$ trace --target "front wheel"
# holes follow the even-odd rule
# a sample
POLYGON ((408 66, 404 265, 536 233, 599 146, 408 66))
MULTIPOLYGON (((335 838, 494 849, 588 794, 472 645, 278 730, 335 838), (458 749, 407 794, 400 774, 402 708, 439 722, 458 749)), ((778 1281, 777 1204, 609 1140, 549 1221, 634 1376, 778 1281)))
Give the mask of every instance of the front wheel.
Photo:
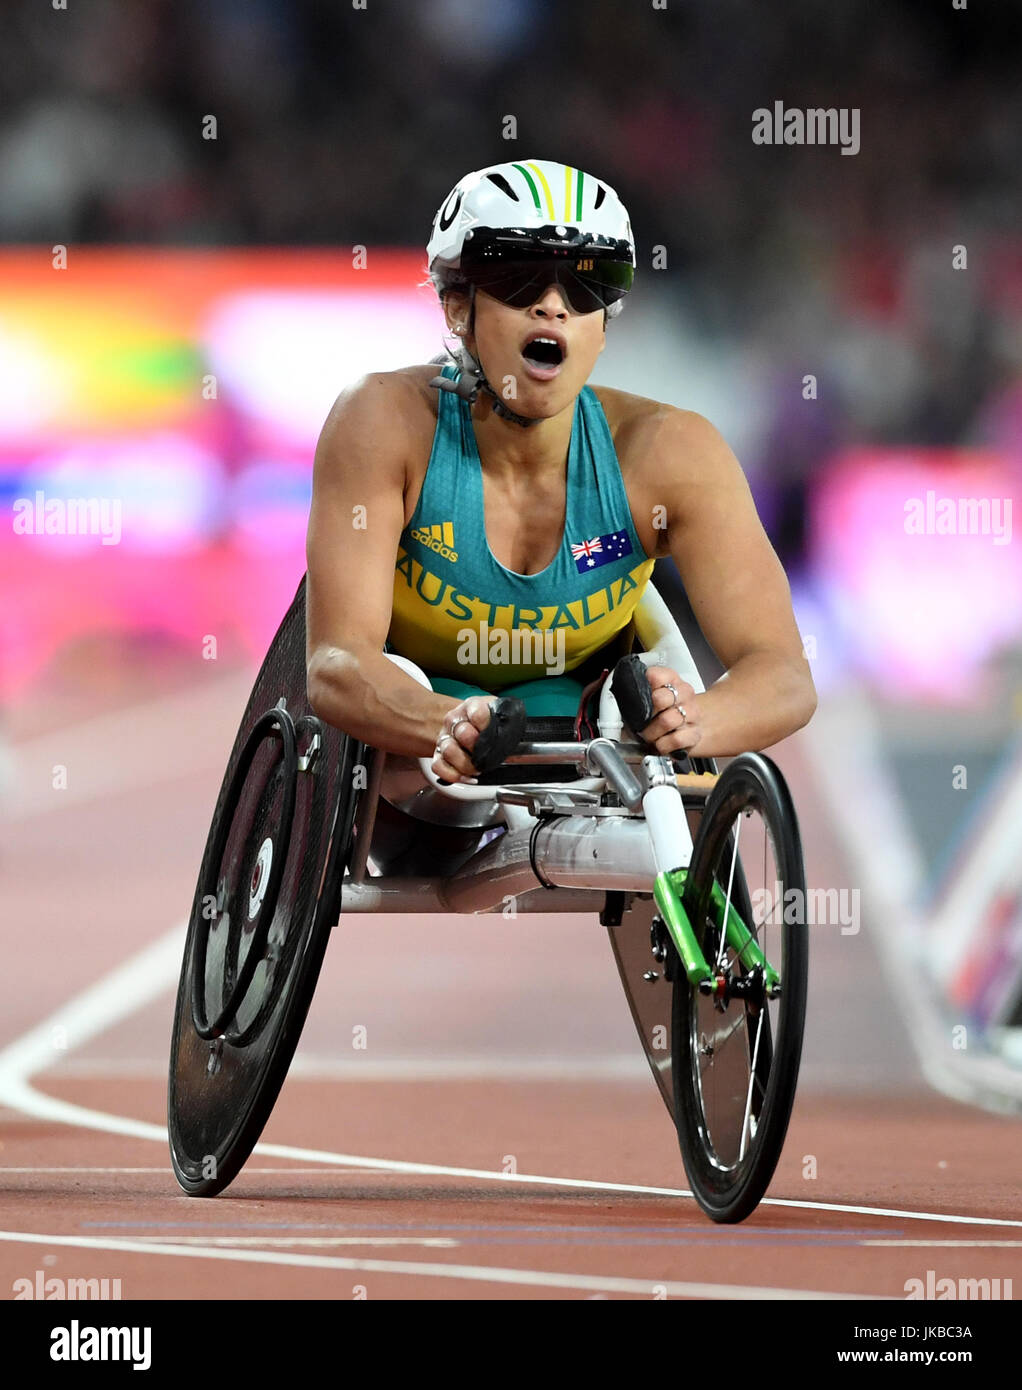
POLYGON ((682 970, 675 971, 672 1007, 672 1061, 675 1119, 685 1168, 696 1199, 711 1218, 719 1222, 740 1222, 755 1209, 768 1187, 783 1146, 795 1094, 805 1022, 808 970, 804 867, 797 818, 784 778, 770 758, 746 753, 728 765, 711 794, 696 837, 682 901, 714 980, 711 988, 691 984, 682 970))

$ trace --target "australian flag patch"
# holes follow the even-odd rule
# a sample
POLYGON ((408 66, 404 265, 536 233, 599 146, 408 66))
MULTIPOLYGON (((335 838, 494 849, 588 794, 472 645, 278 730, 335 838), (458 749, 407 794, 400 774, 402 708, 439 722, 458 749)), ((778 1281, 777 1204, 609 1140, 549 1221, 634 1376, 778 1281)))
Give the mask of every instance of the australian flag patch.
POLYGON ((633 553, 633 548, 627 531, 623 530, 576 543, 571 544, 572 557, 575 561, 578 573, 583 574, 633 553))

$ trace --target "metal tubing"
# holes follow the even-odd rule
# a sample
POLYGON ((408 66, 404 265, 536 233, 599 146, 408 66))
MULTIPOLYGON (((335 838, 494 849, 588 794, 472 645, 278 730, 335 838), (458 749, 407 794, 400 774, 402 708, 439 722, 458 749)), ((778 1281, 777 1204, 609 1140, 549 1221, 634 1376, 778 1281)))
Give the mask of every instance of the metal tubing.
POLYGON ((642 802, 644 786, 627 765, 622 758, 616 744, 608 739, 600 738, 591 741, 589 745, 589 764, 605 775, 608 781, 623 803, 631 810, 638 810, 642 802))
POLYGON ((367 808, 364 822, 361 826, 350 868, 350 874, 353 882, 358 883, 363 881, 366 875, 368 854, 375 822, 382 774, 387 755, 383 750, 369 750, 371 759, 367 783, 361 803, 367 808))
MULTIPOLYGON (((346 881, 342 888, 342 911, 483 913, 503 910, 508 897, 520 902, 544 883, 600 894, 610 890, 652 893, 655 871, 647 825, 641 820, 566 815, 552 818, 530 828, 508 832, 478 853, 456 874, 446 879, 370 879, 359 886, 346 881), (539 879, 530 865, 530 840, 533 844, 539 879)), ((550 910, 561 895, 549 892, 550 910)))
MULTIPOLYGON (((398 913, 447 913, 449 909, 442 895, 445 884, 443 879, 417 880, 378 877, 367 879, 363 884, 351 884, 346 880, 343 888, 341 915, 373 913, 381 914, 398 913)), ((606 903, 604 890, 562 889, 552 893, 540 887, 535 887, 515 896, 514 911, 516 915, 540 913, 599 913, 606 903)), ((494 915, 503 915, 506 905, 502 899, 489 911, 494 915)))
POLYGON ((693 847, 692 840, 681 796, 675 786, 662 785, 652 787, 643 798, 643 807, 648 831, 654 847, 656 870, 661 873, 689 865, 693 847))
MULTIPOLYGON (((586 762, 595 739, 584 742, 523 742, 504 761, 508 764, 531 764, 575 762, 580 764, 586 762)), ((625 762, 641 762, 648 749, 637 743, 622 742, 614 744, 619 755, 625 762)))

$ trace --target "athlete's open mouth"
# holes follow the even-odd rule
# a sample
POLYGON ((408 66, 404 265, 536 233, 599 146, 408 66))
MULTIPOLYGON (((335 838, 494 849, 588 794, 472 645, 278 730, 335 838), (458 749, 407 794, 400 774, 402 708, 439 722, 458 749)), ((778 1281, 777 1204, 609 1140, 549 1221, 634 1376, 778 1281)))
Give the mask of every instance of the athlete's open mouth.
POLYGON ((521 350, 526 375, 534 381, 541 382, 549 382, 558 376, 567 354, 567 349, 562 337, 555 329, 535 330, 527 339, 521 350))
POLYGON ((559 366, 564 360, 564 352, 561 346, 555 339, 547 337, 538 337, 528 342, 523 349, 523 357, 529 362, 541 367, 559 366))

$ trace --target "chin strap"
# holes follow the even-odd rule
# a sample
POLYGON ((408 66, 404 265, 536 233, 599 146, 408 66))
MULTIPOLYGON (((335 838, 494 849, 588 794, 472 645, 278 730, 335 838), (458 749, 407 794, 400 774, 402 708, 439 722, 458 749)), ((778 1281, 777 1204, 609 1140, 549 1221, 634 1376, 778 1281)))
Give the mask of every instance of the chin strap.
MULTIPOLYGON (((481 388, 492 398, 494 411, 502 418, 523 428, 539 423, 538 419, 523 416, 510 409, 493 389, 484 375, 481 364, 468 349, 463 342, 458 356, 448 348, 446 353, 460 372, 460 380, 455 382, 438 375, 429 382, 430 386, 442 390, 452 391, 470 404, 474 404, 481 388)), ((472 321, 474 324, 474 308, 475 286, 469 285, 469 299, 472 306, 472 321)))
POLYGON ((511 410, 492 388, 480 371, 479 378, 479 384, 492 398, 494 411, 503 418, 524 428, 535 424, 539 422, 538 418, 525 417, 511 410))
POLYGON ((511 410, 498 395, 486 379, 480 364, 472 357, 467 348, 462 348, 462 355, 470 364, 450 353, 451 359, 461 372, 460 379, 456 382, 439 375, 430 380, 429 385, 434 388, 453 392, 470 404, 475 402, 481 388, 492 398, 494 411, 503 418, 524 428, 539 422, 536 418, 524 417, 511 410))

